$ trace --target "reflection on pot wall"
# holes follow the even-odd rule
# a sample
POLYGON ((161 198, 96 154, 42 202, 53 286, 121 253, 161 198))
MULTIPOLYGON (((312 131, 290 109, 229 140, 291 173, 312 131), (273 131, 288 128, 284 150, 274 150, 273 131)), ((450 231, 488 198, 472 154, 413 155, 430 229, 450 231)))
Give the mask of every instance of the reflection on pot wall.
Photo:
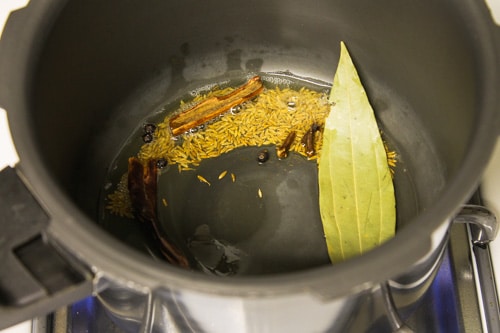
POLYGON ((265 331, 274 332, 280 331, 293 332, 389 332, 403 326, 400 314, 411 314, 432 282, 439 267, 446 243, 442 242, 437 250, 429 252, 429 256, 413 269, 411 273, 380 285, 367 285, 351 296, 330 300, 317 291, 301 290, 286 295, 237 297, 198 292, 193 290, 171 290, 160 288, 148 293, 134 292, 129 288, 106 282, 107 288, 102 292, 97 297, 112 319, 119 327, 128 332, 261 332, 265 331))
POLYGON ((157 290, 153 293, 147 295, 133 294, 128 289, 110 288, 101 293, 98 297, 118 326, 128 332, 253 332, 272 331, 305 332, 314 331, 321 332, 326 331, 347 332, 344 328, 360 300, 366 297, 369 293, 330 302, 323 303, 321 299, 307 293, 279 297, 265 298, 251 298, 227 297, 184 291, 157 290))

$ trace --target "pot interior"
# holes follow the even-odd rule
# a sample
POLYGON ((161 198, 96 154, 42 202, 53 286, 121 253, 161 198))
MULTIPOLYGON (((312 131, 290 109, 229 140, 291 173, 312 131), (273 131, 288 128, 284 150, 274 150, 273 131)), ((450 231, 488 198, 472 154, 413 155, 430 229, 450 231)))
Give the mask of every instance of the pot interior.
MULTIPOLYGON (((323 88, 332 81, 338 59, 340 41, 344 41, 350 51, 388 143, 399 155, 394 177, 397 206, 397 229, 401 230, 423 211, 430 209, 460 165, 476 125, 478 76, 472 39, 462 23, 460 12, 445 5, 446 1, 403 2, 397 1, 322 1, 311 3, 300 1, 252 1, 236 5, 230 1, 207 2, 191 1, 151 1, 138 3, 131 1, 69 1, 58 17, 43 46, 32 88, 33 96, 31 126, 46 167, 63 190, 90 218, 118 239, 155 256, 150 237, 136 221, 111 216, 102 208, 106 182, 115 181, 126 170, 123 149, 132 152, 142 144, 139 132, 145 122, 160 121, 177 101, 188 93, 214 82, 240 82, 249 75, 258 74, 269 78, 280 74, 285 86, 290 79, 323 88)), ((181 181, 169 200, 176 207, 186 206, 176 223, 165 223, 163 227, 182 243, 187 244, 200 225, 208 225, 212 233, 229 244, 247 244, 245 250, 253 256, 239 272, 243 274, 267 274, 293 271, 329 264, 315 202, 303 200, 316 194, 314 165, 292 155, 289 161, 301 175, 290 174, 286 179, 275 176, 276 172, 290 166, 271 162, 265 172, 255 170, 255 153, 259 148, 252 147, 202 164, 196 172, 214 174, 230 167, 262 184, 265 195, 279 183, 295 181, 300 191, 288 189, 284 195, 294 208, 287 213, 273 208, 265 213, 251 205, 243 192, 233 193, 234 189, 223 188, 232 198, 223 202, 207 189, 193 190, 191 181, 181 181)), ((160 177, 160 193, 162 181, 176 182, 166 173, 160 177)), ((159 213, 167 219, 165 208, 159 213)))

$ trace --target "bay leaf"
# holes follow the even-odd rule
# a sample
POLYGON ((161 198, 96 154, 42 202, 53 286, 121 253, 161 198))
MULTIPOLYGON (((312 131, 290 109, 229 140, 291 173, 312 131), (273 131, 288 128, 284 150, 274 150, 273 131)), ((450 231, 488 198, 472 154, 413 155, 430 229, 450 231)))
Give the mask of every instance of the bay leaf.
POLYGON ((325 124, 318 176, 320 210, 329 256, 332 264, 363 253, 391 238, 395 232, 396 212, 394 188, 385 150, 376 119, 368 98, 345 44, 341 42, 340 58, 329 98, 332 105, 325 124))

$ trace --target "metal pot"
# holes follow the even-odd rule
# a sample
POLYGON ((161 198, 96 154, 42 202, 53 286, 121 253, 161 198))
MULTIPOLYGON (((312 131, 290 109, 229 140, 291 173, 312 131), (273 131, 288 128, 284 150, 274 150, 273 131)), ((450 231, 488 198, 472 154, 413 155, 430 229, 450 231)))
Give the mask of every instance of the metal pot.
POLYGON ((6 109, 21 162, 16 169, 0 173, 4 183, 2 225, 6 237, 1 249, 5 264, 0 276, 0 328, 95 293, 120 325, 131 331, 298 331, 385 331, 405 328, 396 313, 412 308, 431 282, 446 242, 449 223, 475 190, 498 133, 500 97, 497 92, 500 81, 500 30, 492 21, 485 4, 473 0, 404 2, 391 0, 371 1, 258 1, 237 3, 233 1, 68 1, 37 1, 10 16, 1 42, 0 63, 0 104, 6 109), (127 135, 149 114, 167 100, 214 78, 249 72, 287 72, 328 82, 333 78, 340 39, 348 44, 380 122, 395 141, 406 162, 396 173, 398 230, 395 238, 367 253, 334 266, 326 265, 285 273, 224 279, 186 271, 155 260, 128 245, 117 228, 106 229, 96 224, 96 207, 107 166, 127 135))

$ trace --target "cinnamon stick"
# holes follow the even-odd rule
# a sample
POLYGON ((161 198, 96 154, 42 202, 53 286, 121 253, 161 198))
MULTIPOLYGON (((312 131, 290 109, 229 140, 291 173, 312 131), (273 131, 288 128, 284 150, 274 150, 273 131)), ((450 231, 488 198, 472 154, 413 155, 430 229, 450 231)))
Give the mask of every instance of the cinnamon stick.
POLYGON ((176 136, 207 122, 212 119, 249 100, 260 94, 264 88, 260 76, 254 76, 243 85, 228 94, 221 96, 216 96, 210 97, 204 100, 190 108, 172 117, 169 122, 172 135, 176 136))

